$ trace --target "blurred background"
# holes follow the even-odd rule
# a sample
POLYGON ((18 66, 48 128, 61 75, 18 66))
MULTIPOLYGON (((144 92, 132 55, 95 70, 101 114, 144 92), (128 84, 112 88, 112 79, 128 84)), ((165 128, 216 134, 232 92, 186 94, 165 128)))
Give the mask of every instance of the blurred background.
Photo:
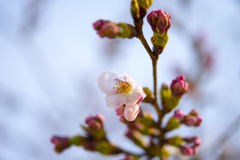
MULTIPOLYGON (((131 76, 137 83, 145 87, 153 88, 152 77, 152 67, 150 58, 138 39, 120 39, 110 40, 105 38, 101 39, 93 29, 92 23, 99 19, 110 20, 116 22, 125 22, 133 24, 130 13, 130 0, 118 1, 104 0, 100 1, 60 0, 1 0, 0 5, 0 160, 62 160, 123 159, 124 155, 106 157, 99 154, 85 151, 81 148, 73 147, 57 155, 53 150, 54 146, 50 143, 50 139, 53 135, 72 136, 83 133, 80 126, 88 115, 100 113, 105 116, 106 121, 105 125, 109 139, 118 145, 131 151, 141 152, 138 148, 125 137, 126 126, 119 122, 119 117, 115 116, 115 111, 105 106, 104 96, 97 86, 97 79, 100 73, 107 71, 115 72, 119 75, 124 72, 131 76)), ((172 20, 172 26, 169 31, 169 41, 158 62, 158 89, 164 83, 170 84, 172 79, 183 73, 190 85, 190 92, 182 98, 179 106, 185 113, 189 113, 193 108, 197 108, 204 120, 201 127, 197 128, 181 126, 178 130, 169 133, 169 137, 178 134, 184 136, 200 136, 203 141, 198 155, 187 158, 177 154, 170 159, 233 160, 240 160, 240 108, 240 87, 239 83, 240 77, 240 0, 203 0, 199 1, 187 0, 173 0, 163 1, 155 0, 149 11, 161 9, 170 13, 172 20)), ((145 18, 143 30, 146 38, 150 45, 150 39, 153 33, 145 18)), ((153 117, 158 118, 151 105, 142 104, 141 108, 147 112, 152 113, 153 117)), ((167 117, 172 116, 171 112, 167 117)))

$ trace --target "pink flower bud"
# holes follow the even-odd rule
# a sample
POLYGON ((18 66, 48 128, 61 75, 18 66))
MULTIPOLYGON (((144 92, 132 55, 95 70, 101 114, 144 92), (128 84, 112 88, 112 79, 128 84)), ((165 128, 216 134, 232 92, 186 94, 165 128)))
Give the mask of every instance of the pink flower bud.
POLYGON ((194 125, 197 121, 197 117, 191 116, 185 116, 183 120, 180 122, 188 126, 190 126, 194 125))
POLYGON ((69 138, 64 138, 55 136, 51 138, 51 142, 55 145, 55 152, 59 153, 62 152, 62 151, 70 146, 69 142, 69 138))
POLYGON ((202 118, 198 116, 197 118, 197 122, 193 125, 196 126, 200 126, 203 120, 202 118))
POLYGON ((175 96, 181 96, 188 91, 188 83, 185 82, 185 77, 182 75, 176 78, 176 79, 172 81, 171 86, 172 94, 175 96))
POLYGON ((181 109, 177 109, 179 110, 176 110, 173 117, 177 119, 180 119, 184 117, 185 115, 181 109))
POLYGON ((199 112, 195 109, 191 111, 190 114, 192 116, 196 116, 196 118, 199 114, 199 112))
POLYGON ((152 11, 152 12, 148 14, 147 18, 148 22, 150 25, 154 33, 158 33, 158 34, 162 35, 167 32, 171 25, 170 16, 167 12, 165 12, 162 10, 158 10, 156 11, 152 11))
POLYGON ((96 21, 94 24, 93 22, 93 26, 95 30, 99 30, 102 26, 104 23, 104 21, 103 20, 100 20, 96 21))
POLYGON ((202 142, 200 138, 198 137, 194 137, 193 136, 192 141, 195 145, 196 146, 202 145, 201 144, 202 142))
POLYGON ((193 153, 193 149, 191 147, 185 146, 179 146, 180 150, 180 152, 184 155, 192 155, 193 153))
POLYGON ((97 34, 101 37, 116 38, 119 33, 120 33, 120 29, 117 25, 116 23, 109 21, 99 20, 94 23, 93 24, 94 29, 97 30, 97 34))
POLYGON ((103 125, 105 121, 104 117, 102 117, 104 116, 98 113, 95 117, 95 119, 101 123, 103 125))
POLYGON ((102 115, 99 114, 94 117, 90 115, 85 121, 89 126, 90 129, 94 129, 99 130, 101 129, 103 125, 104 119, 102 115))

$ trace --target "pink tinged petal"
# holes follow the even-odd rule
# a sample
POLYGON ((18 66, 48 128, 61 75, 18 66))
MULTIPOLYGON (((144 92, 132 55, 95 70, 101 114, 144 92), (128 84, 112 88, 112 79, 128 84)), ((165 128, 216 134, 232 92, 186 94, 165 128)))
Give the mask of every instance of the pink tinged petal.
POLYGON ((139 108, 139 104, 134 104, 136 105, 126 105, 124 112, 124 116, 127 121, 134 121, 136 118, 140 110, 139 108))
POLYGON ((119 94, 115 93, 117 94, 107 94, 105 98, 106 102, 106 106, 112 108, 116 109, 120 107, 124 104, 125 104, 126 99, 126 95, 124 94, 119 94))
POLYGON ((122 73, 121 76, 121 78, 125 80, 125 82, 126 82, 131 86, 131 90, 133 90, 135 88, 136 84, 136 83, 131 77, 124 73, 122 73))
POLYGON ((143 92, 139 100, 137 101, 140 102, 146 97, 146 95, 144 91, 143 90, 143 92))
POLYGON ((107 94, 111 93, 112 94, 116 92, 115 88, 114 90, 113 87, 117 87, 116 83, 119 82, 117 81, 121 79, 114 73, 110 72, 105 72, 101 74, 100 75, 97 80, 97 82, 98 86, 103 93, 107 94))
POLYGON ((119 116, 123 116, 124 114, 124 110, 125 106, 124 105, 122 106, 117 109, 115 109, 116 115, 119 116))

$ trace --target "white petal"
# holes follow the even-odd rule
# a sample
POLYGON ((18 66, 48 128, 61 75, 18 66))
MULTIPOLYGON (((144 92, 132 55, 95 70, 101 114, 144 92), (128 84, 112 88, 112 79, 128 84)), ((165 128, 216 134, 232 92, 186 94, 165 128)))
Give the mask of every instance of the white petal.
POLYGON ((107 94, 105 98, 106 102, 106 106, 112 108, 116 109, 120 107, 124 104, 126 97, 126 95, 124 94, 117 93, 115 94, 107 94))
POLYGON ((124 116, 127 121, 134 121, 136 118, 139 112, 139 105, 137 104, 133 105, 127 105, 124 110, 124 116))
POLYGON ((142 92, 136 91, 135 91, 130 94, 126 94, 126 98, 125 103, 127 105, 134 105, 137 101, 138 103, 138 101, 141 97, 142 96, 142 92))
POLYGON ((113 89, 113 87, 117 87, 116 83, 119 81, 116 81, 121 79, 114 73, 110 72, 105 72, 101 74, 100 75, 97 80, 98 87, 99 87, 102 92, 106 94, 111 93, 117 92, 115 91, 117 90, 113 89))
POLYGON ((135 88, 136 84, 136 82, 129 76, 125 73, 122 73, 121 76, 121 78, 125 80, 125 82, 126 82, 131 85, 131 90, 133 90, 135 88))
POLYGON ((140 85, 136 85, 134 89, 132 90, 135 91, 140 92, 144 92, 143 89, 144 88, 140 85))

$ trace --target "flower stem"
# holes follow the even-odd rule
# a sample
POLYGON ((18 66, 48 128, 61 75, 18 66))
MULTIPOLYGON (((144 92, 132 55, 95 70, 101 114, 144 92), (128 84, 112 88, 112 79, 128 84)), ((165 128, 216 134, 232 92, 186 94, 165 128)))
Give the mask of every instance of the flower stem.
POLYGON ((157 102, 157 64, 158 58, 159 56, 154 55, 154 54, 150 48, 142 32, 139 34, 138 34, 137 38, 139 38, 139 39, 145 48, 149 55, 152 61, 153 71, 153 78, 154 90, 154 94, 155 98, 152 104, 157 112, 158 116, 158 124, 157 122, 158 127, 159 127, 161 123, 160 123, 162 118, 160 117, 162 117, 162 113, 157 102))

